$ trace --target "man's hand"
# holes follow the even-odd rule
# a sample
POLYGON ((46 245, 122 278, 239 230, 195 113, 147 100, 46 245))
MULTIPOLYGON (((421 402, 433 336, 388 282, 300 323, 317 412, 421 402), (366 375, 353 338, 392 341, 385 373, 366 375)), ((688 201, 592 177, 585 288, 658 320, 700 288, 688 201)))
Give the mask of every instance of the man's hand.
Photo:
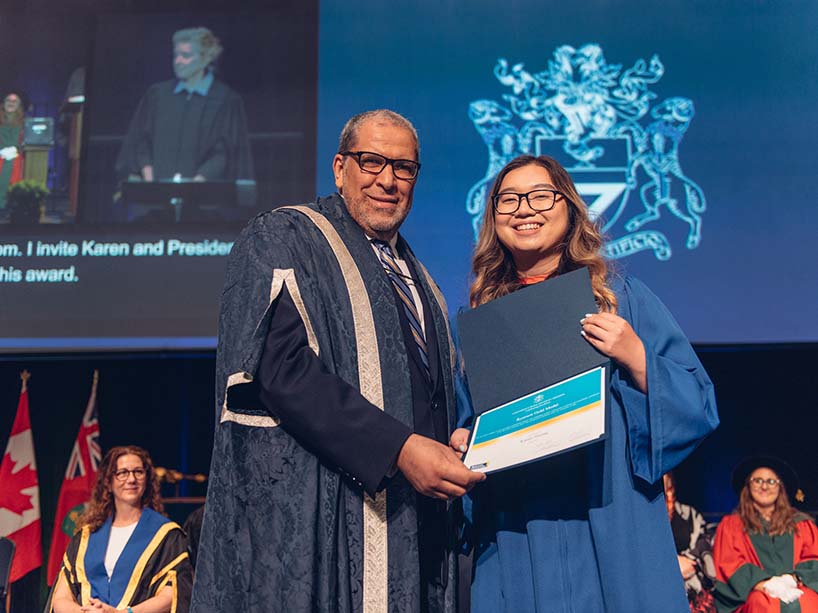
POLYGON ((484 474, 468 470, 463 464, 455 451, 433 440, 413 433, 404 444, 399 454, 397 463, 398 467, 407 479, 418 492, 430 497, 448 500, 462 496, 476 484, 486 478, 484 474))
POLYGON ((154 179, 154 170, 152 165, 147 165, 142 168, 142 172, 141 172, 143 180, 147 182, 152 182, 154 179))

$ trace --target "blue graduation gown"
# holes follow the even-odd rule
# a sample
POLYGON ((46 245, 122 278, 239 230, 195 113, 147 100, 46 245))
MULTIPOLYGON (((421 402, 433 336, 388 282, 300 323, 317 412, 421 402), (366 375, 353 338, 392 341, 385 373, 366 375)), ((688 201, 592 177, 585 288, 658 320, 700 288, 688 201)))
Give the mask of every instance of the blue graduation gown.
MULTIPOLYGON (((618 314, 630 323, 646 347, 648 394, 643 394, 632 384, 626 371, 614 365, 611 379, 609 437, 603 442, 561 456, 492 476, 474 489, 467 509, 475 549, 472 609, 473 613, 514 611, 562 613, 688 612, 688 607, 662 491, 661 476, 681 463, 718 424, 713 386, 683 332, 660 300, 642 283, 631 277, 612 283, 619 301, 618 314)), ((459 421, 466 424, 472 412, 467 401, 461 403, 459 421)), ((462 401, 468 394, 457 394, 462 401)))

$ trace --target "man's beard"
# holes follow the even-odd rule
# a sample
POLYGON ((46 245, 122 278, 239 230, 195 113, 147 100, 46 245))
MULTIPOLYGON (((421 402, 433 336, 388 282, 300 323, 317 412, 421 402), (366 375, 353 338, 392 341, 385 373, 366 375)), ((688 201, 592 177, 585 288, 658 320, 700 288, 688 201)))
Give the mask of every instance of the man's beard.
POLYGON ((358 224, 362 226, 365 231, 391 235, 397 232, 408 215, 411 206, 407 206, 401 210, 396 209, 393 215, 378 214, 373 208, 366 196, 363 195, 358 198, 352 199, 348 199, 347 205, 351 215, 353 210, 358 212, 353 217, 358 224))

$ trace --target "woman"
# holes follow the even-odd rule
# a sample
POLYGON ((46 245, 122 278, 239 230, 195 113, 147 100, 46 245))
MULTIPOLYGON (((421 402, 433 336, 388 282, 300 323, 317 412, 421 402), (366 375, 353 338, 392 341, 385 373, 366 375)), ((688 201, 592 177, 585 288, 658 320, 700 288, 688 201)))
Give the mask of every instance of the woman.
POLYGON ((192 573, 184 535, 180 527, 163 516, 158 483, 150 456, 136 445, 112 448, 102 461, 91 501, 80 522, 80 529, 69 544, 46 612, 61 613, 126 611, 130 613, 174 613, 188 611, 192 581, 192 573))
MULTIPOLYGON (((472 591, 472 611, 565 611, 588 612, 657 611, 686 613, 688 609, 662 495, 661 476, 685 458, 718 423, 712 385, 683 333, 660 301, 642 284, 633 278, 613 278, 599 252, 602 240, 568 174, 553 158, 524 156, 514 159, 500 171, 491 190, 473 260, 474 281, 471 287, 471 305, 475 307, 529 285, 584 266, 588 268, 599 312, 578 320, 578 333, 614 362, 610 385, 608 438, 602 442, 541 462, 492 475, 473 491, 472 528, 476 547, 472 591)), ((449 443, 457 450, 465 443, 468 431, 458 428, 449 443)), ((462 423, 467 423, 471 408, 463 407, 462 423)))
POLYGON ((715 579, 715 569, 710 537, 707 532, 705 519, 694 507, 679 502, 676 498, 675 483, 672 473, 666 473, 663 478, 666 506, 676 549, 680 572, 684 581, 691 613, 716 613, 716 608, 712 591, 715 579))
POLYGON ((744 460, 733 472, 733 486, 739 497, 738 509, 720 522, 715 539, 714 552, 717 574, 715 595, 718 612, 759 613, 789 613, 818 611, 818 530, 810 517, 791 507, 787 490, 794 491, 797 499, 804 497, 797 487, 797 478, 794 471, 784 462, 776 458, 759 456, 744 460))
POLYGON ((4 99, 2 111, 0 111, 0 209, 6 208, 6 194, 9 186, 23 180, 23 164, 22 149, 24 114, 22 102, 19 95, 11 92, 4 99))

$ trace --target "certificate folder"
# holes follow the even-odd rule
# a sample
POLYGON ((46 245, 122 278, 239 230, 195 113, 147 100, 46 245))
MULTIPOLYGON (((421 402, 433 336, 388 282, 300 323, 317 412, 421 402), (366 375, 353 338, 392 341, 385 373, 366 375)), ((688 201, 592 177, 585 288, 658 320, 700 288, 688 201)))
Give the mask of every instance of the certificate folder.
POLYGON ((509 439, 493 446, 498 450, 503 449, 504 459, 496 459, 493 466, 481 467, 487 472, 535 460, 604 438, 609 360, 590 345, 580 334, 580 321, 586 313, 595 313, 597 309, 587 268, 581 268, 492 301, 458 316, 462 355, 476 416, 492 411, 472 435, 472 446, 492 444, 492 437, 509 439), (589 418, 588 406, 596 412, 594 424, 582 423, 589 418), (593 407, 582 403, 585 398, 592 398, 593 407), (597 389, 593 399, 587 392, 597 389), (518 448, 509 447, 511 439, 518 448))

